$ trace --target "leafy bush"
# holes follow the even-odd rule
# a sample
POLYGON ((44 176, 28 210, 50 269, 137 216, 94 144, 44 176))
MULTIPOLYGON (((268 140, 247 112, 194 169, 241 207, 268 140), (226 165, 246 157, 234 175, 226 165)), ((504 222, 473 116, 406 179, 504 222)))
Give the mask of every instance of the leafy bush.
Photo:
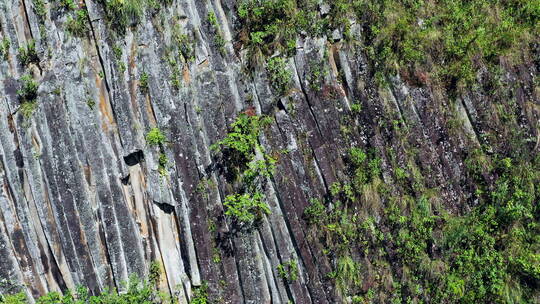
POLYGON ((270 210, 268 206, 264 201, 264 195, 258 191, 253 194, 248 193, 240 194, 235 194, 229 195, 225 198, 224 205, 226 209, 225 214, 234 218, 240 222, 246 224, 253 223, 256 219, 260 219, 264 214, 270 214, 270 210))
POLYGON ((39 86, 37 82, 33 80, 33 79, 31 75, 25 75, 21 77, 22 86, 21 87, 17 92, 17 94, 21 103, 28 102, 32 102, 36 100, 37 96, 37 91, 39 86))
POLYGON ((77 4, 76 0, 60 0, 59 3, 61 7, 67 10, 73 10, 77 9, 77 4))
POLYGON ((151 146, 157 146, 161 145, 166 142, 166 137, 159 128, 155 127, 154 127, 147 133, 146 138, 147 143, 151 146))
POLYGON ((19 293, 7 295, 1 295, 0 293, 0 303, 5 304, 20 304, 27 303, 27 299, 26 295, 22 292, 19 293))
POLYGON ((194 288, 193 296, 192 297, 190 301, 190 304, 206 304, 210 303, 208 299, 208 286, 206 282, 202 282, 204 283, 199 287, 194 288))
MULTIPOLYGON (((147 280, 142 281, 135 276, 130 276, 129 280, 125 284, 125 292, 120 293, 115 289, 106 290, 99 294, 91 297, 87 288, 80 286, 75 291, 67 290, 63 294, 56 292, 51 292, 43 296, 36 300, 36 304, 85 304, 89 303, 96 304, 153 304, 176 303, 175 299, 171 297, 158 292, 155 285, 156 281, 147 280)), ((26 296, 22 292, 17 294, 4 296, 0 296, 0 303, 4 304, 24 304, 28 303, 26 296)), ((205 302, 196 302, 199 303, 207 303, 205 302)))
POLYGON ((280 57, 273 57, 268 59, 266 68, 272 88, 274 88, 279 95, 284 95, 289 89, 291 84, 291 80, 292 74, 288 69, 286 63, 284 59, 280 57))
POLYGON ((231 125, 230 130, 224 139, 212 145, 212 150, 218 150, 220 149, 231 156, 231 159, 235 165, 239 165, 246 164, 254 158, 256 149, 260 150, 260 146, 258 140, 259 133, 263 127, 269 123, 269 119, 258 116, 251 116, 244 113, 241 113, 231 125))
POLYGON ((145 72, 143 72, 140 77, 139 82, 139 86, 142 92, 147 93, 148 91, 148 85, 149 75, 145 72))
POLYGON ((11 44, 9 39, 5 37, 1 40, 0 45, 0 56, 5 60, 9 59, 8 58, 10 45, 11 44))
POLYGON ((33 0, 34 8, 34 9, 36 13, 40 18, 44 18, 46 14, 46 11, 45 4, 44 0, 33 0))
POLYGON ((17 92, 17 94, 20 104, 19 110, 24 117, 30 117, 36 108, 37 106, 37 92, 39 85, 30 75, 25 75, 21 77, 22 84, 21 87, 17 92))
POLYGON ((39 58, 36 51, 35 46, 35 41, 31 39, 25 47, 21 47, 18 49, 18 53, 17 57, 23 66, 27 66, 31 63, 38 64, 39 62, 39 58))
POLYGON ((252 63, 255 64, 262 61, 262 57, 270 55, 278 51, 282 53, 290 53, 294 50, 296 43, 296 28, 294 25, 294 21, 297 9, 295 0, 271 0, 267 1, 255 0, 242 0, 238 7, 238 15, 241 19, 242 25, 240 36, 241 41, 248 46, 252 63))
POLYGON ((370 182, 375 178, 379 176, 381 172, 380 163, 381 162, 380 158, 376 157, 372 151, 368 153, 361 149, 356 147, 349 148, 348 159, 351 165, 351 170, 353 170, 354 175, 354 179, 353 181, 356 187, 360 188, 361 186, 370 182))
POLYGON ((277 268, 278 274, 280 278, 289 282, 296 281, 298 278, 299 272, 298 268, 298 264, 296 260, 292 259, 292 260, 287 261, 278 265, 277 268))
POLYGON ((265 153, 259 143, 259 134, 262 128, 269 123, 269 119, 262 117, 241 113, 231 125, 230 130, 225 138, 211 146, 213 150, 220 150, 227 165, 241 178, 242 184, 237 194, 228 195, 225 199, 224 203, 226 215, 230 216, 242 225, 248 225, 259 219, 265 214, 270 214, 270 210, 268 206, 264 201, 264 195, 260 190, 264 184, 266 179, 272 175, 275 169, 276 160, 265 153), (259 160, 255 160, 257 151, 261 153, 263 158, 259 160))
POLYGON ((314 225, 321 225, 324 220, 324 218, 326 214, 326 210, 325 206, 321 203, 321 200, 312 198, 310 201, 310 205, 304 210, 304 215, 308 223, 314 225))

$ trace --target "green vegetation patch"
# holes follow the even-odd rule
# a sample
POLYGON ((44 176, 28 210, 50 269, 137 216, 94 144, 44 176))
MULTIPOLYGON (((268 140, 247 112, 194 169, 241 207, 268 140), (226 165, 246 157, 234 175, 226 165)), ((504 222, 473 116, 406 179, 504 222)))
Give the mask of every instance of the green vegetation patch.
POLYGON ((260 218, 265 214, 270 214, 270 210, 268 206, 264 201, 264 195, 260 192, 256 192, 252 194, 251 193, 235 194, 229 195, 225 198, 224 205, 226 209, 225 214, 234 218, 243 223, 252 223, 255 219, 260 218))
POLYGON ((36 51, 35 46, 35 42, 34 40, 30 40, 26 46, 23 46, 18 49, 18 52, 17 57, 21 64, 22 65, 26 67, 27 66, 32 63, 34 64, 38 64, 39 62, 39 58, 36 51))
MULTIPOLYGON (((82 286, 78 287, 74 290, 66 290, 63 294, 58 292, 51 292, 35 300, 37 304, 137 304, 161 304, 166 303, 170 304, 177 303, 177 300, 170 296, 157 290, 157 283, 162 273, 159 264, 153 262, 150 266, 150 274, 145 280, 141 280, 134 275, 130 276, 129 280, 123 284, 123 292, 119 292, 115 289, 109 289, 102 292, 97 295, 90 295, 89 290, 82 286)), ((30 303, 24 293, 20 292, 15 294, 7 295, 0 295, 0 303, 5 304, 25 304, 30 303)), ((195 299, 190 303, 208 303, 201 300, 206 299, 207 295, 202 295, 195 293, 195 299)))
POLYGON ((281 57, 272 57, 267 60, 267 64, 266 68, 271 85, 274 90, 280 95, 285 95, 291 86, 292 78, 292 73, 287 67, 286 61, 281 57))
POLYGON ((227 196, 224 201, 225 213, 241 225, 249 225, 262 218, 263 215, 270 214, 270 210, 265 201, 265 197, 262 191, 266 178, 271 177, 275 169, 276 160, 265 153, 259 142, 259 135, 263 127, 270 123, 269 118, 241 113, 231 125, 230 129, 226 137, 212 146, 213 150, 221 152, 221 159, 224 163, 229 171, 239 182, 238 192, 227 196), (262 155, 262 159, 256 159, 257 154, 262 155))
POLYGON ((25 118, 29 118, 37 107, 37 92, 39 85, 36 81, 33 80, 32 76, 28 75, 23 75, 20 80, 22 81, 21 87, 17 92, 17 94, 20 104, 19 110, 25 118))
MULTIPOLYGON (((333 271, 327 275, 334 280, 340 294, 357 300, 362 303, 371 297, 387 297, 384 301, 395 303, 531 303, 538 299, 540 282, 540 212, 538 203, 540 199, 540 157, 523 152, 512 157, 488 156, 474 150, 467 161, 468 175, 475 180, 477 205, 463 214, 450 214, 435 203, 439 198, 430 190, 409 189, 400 194, 389 191, 388 187, 380 182, 380 161, 374 154, 358 148, 351 148, 347 159, 351 181, 332 183, 328 197, 324 200, 314 198, 304 212, 306 219, 326 246, 325 252, 334 262, 333 271), (374 202, 378 200, 384 200, 383 214, 377 214, 374 202), (488 176, 496 177, 491 181, 488 176)), ((397 183, 412 178, 396 168, 397 183)))
POLYGON ((292 282, 297 280, 299 275, 298 264, 298 262, 294 259, 292 259, 278 265, 277 268, 278 273, 279 277, 288 282, 292 282))
POLYGON ((329 2, 329 13, 321 15, 322 6, 316 0, 241 0, 237 12, 241 22, 239 33, 240 41, 246 46, 251 63, 262 63, 264 58, 276 54, 288 56, 294 54, 297 36, 302 33, 314 36, 325 35, 330 38, 334 30, 339 29, 350 43, 355 39, 350 31, 353 22, 360 26, 367 55, 375 65, 377 82, 384 83, 385 75, 401 75, 407 82, 422 86, 430 79, 437 80, 448 88, 458 88, 474 81, 482 63, 491 66, 498 65, 500 56, 507 56, 514 63, 520 63, 540 35, 540 0, 523 1, 519 0, 482 0, 478 1, 452 0, 433 1, 417 0, 337 0, 329 2))
POLYGON ((8 59, 9 51, 11 43, 9 39, 5 37, 0 41, 0 57, 1 57, 5 60, 7 60, 8 59))
POLYGON ((154 127, 147 133, 146 138, 148 145, 153 146, 159 146, 165 143, 167 139, 166 137, 160 129, 156 127, 154 127))
POLYGON ((87 11, 85 9, 81 9, 76 11, 75 16, 68 16, 67 23, 67 30, 73 35, 77 37, 84 37, 89 30, 89 19, 87 11))

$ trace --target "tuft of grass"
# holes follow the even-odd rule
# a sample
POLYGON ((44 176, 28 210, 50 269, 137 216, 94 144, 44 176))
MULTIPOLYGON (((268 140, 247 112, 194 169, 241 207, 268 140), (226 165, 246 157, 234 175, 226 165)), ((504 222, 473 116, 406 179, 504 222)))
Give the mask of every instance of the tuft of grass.
POLYGON ((88 22, 88 14, 86 10, 84 9, 76 10, 75 17, 69 16, 67 20, 67 30, 72 34, 77 37, 84 37, 89 30, 88 22))
POLYGON ((139 21, 143 15, 144 10, 147 5, 147 0, 108 0, 106 3, 106 10, 108 19, 112 24, 115 29, 119 31, 123 31, 129 26, 135 24, 139 21))

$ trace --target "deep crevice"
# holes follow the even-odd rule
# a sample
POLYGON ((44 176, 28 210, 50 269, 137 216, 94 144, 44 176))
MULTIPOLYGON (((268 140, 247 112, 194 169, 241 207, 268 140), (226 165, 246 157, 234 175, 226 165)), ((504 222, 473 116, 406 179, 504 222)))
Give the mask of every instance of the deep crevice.
POLYGON ((129 166, 134 166, 141 163, 143 160, 144 162, 144 154, 142 150, 137 150, 123 157, 125 163, 129 166))

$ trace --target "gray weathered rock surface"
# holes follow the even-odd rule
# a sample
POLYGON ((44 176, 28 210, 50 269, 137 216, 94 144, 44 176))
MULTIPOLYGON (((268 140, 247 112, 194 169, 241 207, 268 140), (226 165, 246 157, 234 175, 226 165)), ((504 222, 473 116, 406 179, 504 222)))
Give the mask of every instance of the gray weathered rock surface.
MULTIPOLYGON (((84 38, 73 37, 65 28, 66 16, 50 9, 42 21, 37 17, 30 0, 0 0, 1 35, 12 41, 7 59, 0 62, 0 218, 0 291, 12 285, 24 285, 32 297, 82 284, 94 292, 109 286, 118 286, 133 273, 144 277, 152 260, 162 263, 165 275, 160 288, 177 293, 184 304, 190 296, 192 287, 208 281, 211 297, 227 303, 339 303, 328 276, 332 264, 302 216, 310 198, 324 197, 330 184, 345 177, 344 156, 349 145, 391 148, 399 155, 407 151, 401 140, 385 130, 394 121, 405 121, 407 144, 413 143, 418 154, 416 166, 427 184, 438 188, 443 203, 457 210, 469 200, 463 162, 465 149, 478 144, 478 137, 497 126, 497 118, 481 89, 451 101, 433 86, 413 87, 396 77, 387 89, 376 87, 361 47, 337 41, 331 45, 325 38, 298 38, 296 55, 288 61, 295 88, 278 101, 262 69, 249 74, 234 47, 234 0, 180 0, 161 8, 158 15, 146 14, 144 20, 121 36, 110 32, 100 4, 85 0, 91 20, 91 32, 84 38), (275 119, 259 138, 267 152, 278 157, 277 170, 265 192, 272 212, 255 231, 235 233, 223 214, 223 199, 233 188, 214 170, 210 145, 223 138, 236 115, 250 107, 275 119), (39 83, 37 110, 28 119, 18 112, 18 79, 30 71, 39 83), (168 136, 164 151, 169 160, 166 176, 159 173, 159 149, 146 145, 145 134, 156 125, 168 136), (175 27, 189 35, 195 60, 181 63, 172 37, 175 27), (22 67, 16 57, 18 47, 24 45, 35 38, 40 64, 22 67), (328 68, 322 91, 314 91, 307 82, 311 64, 314 60, 328 68), (299 262, 299 280, 287 283, 279 277, 276 266, 293 258, 299 262), (226 42, 224 53, 215 46, 206 15, 214 10, 226 42), (138 86, 142 72, 149 74, 148 92, 141 91, 138 86), (170 81, 175 68, 179 70, 180 86, 177 90, 170 81), (350 106, 354 101, 362 104, 362 113, 353 116, 350 106), (164 58, 172 52, 180 64, 172 68, 164 58), (121 49, 121 57, 115 57, 115 49, 121 49)), ((522 129, 531 136, 531 149, 539 149, 540 92, 530 76, 539 74, 536 66, 508 69, 503 80, 514 88, 522 129)), ((387 172, 391 165, 383 158, 382 168, 387 172)), ((392 183, 391 174, 383 174, 386 183, 392 183)))

